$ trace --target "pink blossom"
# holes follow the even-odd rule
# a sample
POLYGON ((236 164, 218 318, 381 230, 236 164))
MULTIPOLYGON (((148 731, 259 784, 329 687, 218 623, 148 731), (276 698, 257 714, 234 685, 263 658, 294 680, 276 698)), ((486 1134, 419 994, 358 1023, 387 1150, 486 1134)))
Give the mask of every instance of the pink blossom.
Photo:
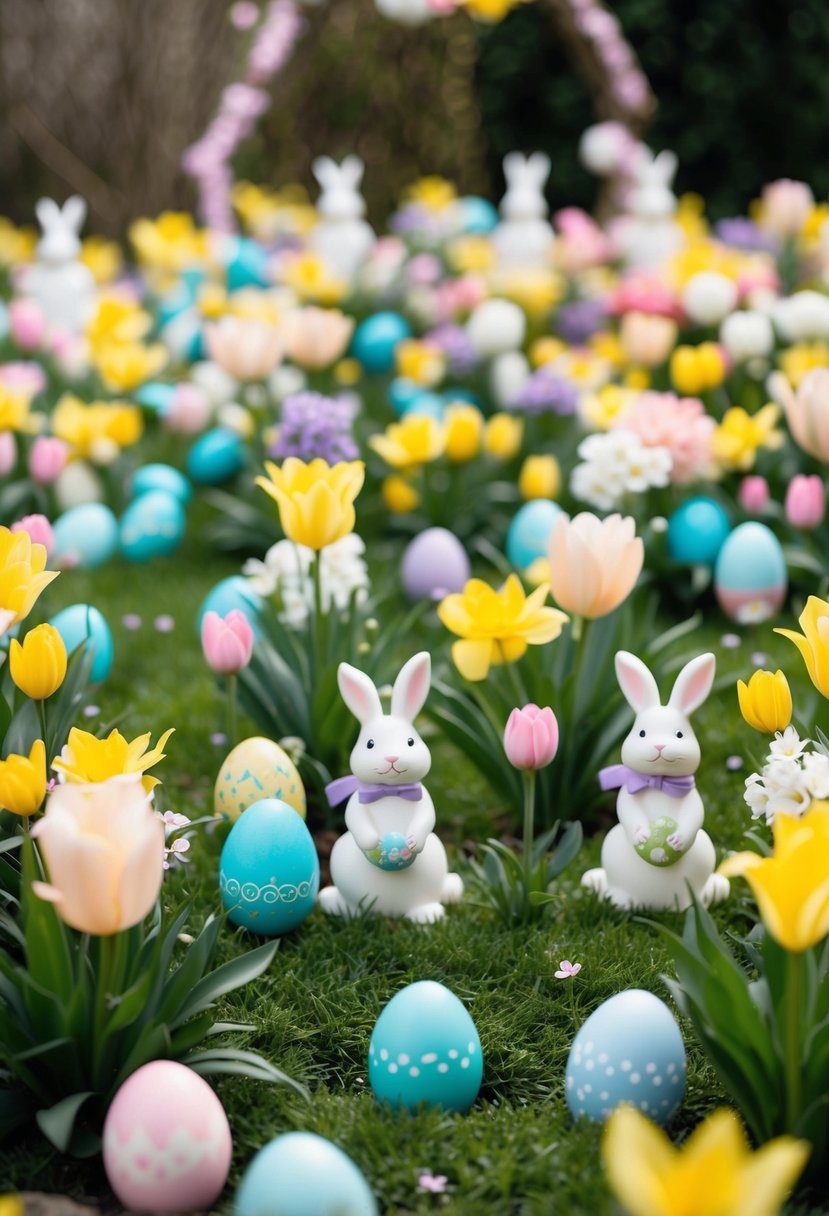
POLYGON ((453 320, 470 313, 486 298, 487 292, 484 280, 480 276, 468 274, 441 284, 436 288, 436 306, 437 318, 441 321, 453 320))
POLYGON ((753 475, 743 478, 738 491, 738 500, 741 506, 748 512, 755 515, 764 511, 769 502, 770 496, 769 486, 765 477, 758 475, 753 475))
POLYGON ((250 0, 239 0, 230 7, 230 19, 235 28, 242 31, 250 30, 259 19, 260 11, 257 4, 250 0))
POLYGON ((164 423, 170 430, 182 434, 195 434, 204 430, 210 419, 211 407, 206 393, 196 385, 183 381, 177 384, 168 407, 163 416, 164 423))
POLYGON ((825 511, 825 497, 823 481, 819 475, 796 475, 790 482, 786 492, 784 507, 787 520, 795 527, 804 530, 815 529, 823 520, 825 511))
POLYGON ((431 253, 422 253, 413 257, 407 266, 406 273, 410 283, 420 285, 430 285, 436 283, 441 278, 441 266, 439 260, 431 253))
POLYGON ((46 549, 48 557, 53 553, 55 545, 55 539, 52 527, 48 519, 43 514, 30 514, 13 523, 9 530, 13 532, 27 532, 33 543, 42 544, 46 549))
POLYGON ((765 185, 762 194, 761 225, 774 235, 784 239, 796 237, 800 232, 814 204, 814 197, 810 188, 806 183, 789 179, 780 179, 765 185))
POLYGON ((666 447, 670 451, 673 462, 671 481, 675 484, 685 484, 703 475, 712 460, 712 438, 716 425, 715 420, 707 415, 701 401, 695 398, 679 398, 675 394, 646 391, 637 398, 623 416, 615 420, 614 426, 635 432, 647 447, 666 447))
POLYGON ((0 365, 0 383, 13 392, 19 392, 30 398, 35 396, 45 388, 47 382, 45 373, 39 363, 32 361, 15 361, 0 365))
POLYGON ((15 344, 24 350, 35 350, 40 346, 45 336, 46 324, 42 311, 36 302, 25 297, 12 300, 8 307, 8 314, 10 333, 15 344))
POLYGON ((10 431, 2 431, 0 434, 0 477, 5 476, 11 472, 15 466, 17 458, 17 446, 14 433, 10 431))
POLYGON ((575 274, 601 264, 612 255, 612 246, 607 237, 588 214, 576 207, 567 207, 554 215, 554 223, 560 235, 556 248, 556 254, 566 274, 575 274))
POLYGON ((39 436, 34 442, 29 454, 28 465, 30 474, 34 481, 41 485, 51 485, 61 473, 65 467, 68 459, 69 451, 68 445, 59 438, 47 436, 39 436))
POLYGON ((561 979, 572 978, 576 976, 582 968, 581 963, 573 963, 568 960, 562 960, 559 965, 559 969, 555 971, 555 978, 561 979))
POLYGON ((621 282, 610 294, 605 310, 613 314, 623 314, 629 311, 635 311, 672 317, 677 320, 682 320, 682 311, 675 293, 652 273, 637 271, 624 277, 621 282))
POLYGON ((509 762, 516 768, 529 771, 539 769, 551 763, 558 749, 559 737, 558 723, 551 708, 547 707, 542 709, 531 703, 520 709, 515 707, 509 716, 504 733, 504 747, 509 762))
POLYGON ((234 609, 223 618, 214 611, 207 612, 202 620, 201 639, 204 656, 212 671, 222 674, 236 674, 248 665, 252 654, 254 638, 252 627, 245 616, 241 611, 234 609))
POLYGON ((445 1192, 448 1184, 448 1177, 443 1175, 437 1175, 428 1170, 423 1172, 419 1175, 418 1182, 418 1190, 425 1193, 441 1194, 445 1192))

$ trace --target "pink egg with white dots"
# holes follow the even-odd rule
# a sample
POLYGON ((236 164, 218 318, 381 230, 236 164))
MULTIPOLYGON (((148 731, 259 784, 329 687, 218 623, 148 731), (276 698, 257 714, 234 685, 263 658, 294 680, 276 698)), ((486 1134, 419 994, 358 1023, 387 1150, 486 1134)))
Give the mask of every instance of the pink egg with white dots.
POLYGON ((222 1190, 228 1177, 232 1152, 231 1132, 223 1107, 210 1086, 192 1070, 176 1062, 159 1060, 142 1066, 123 1083, 109 1108, 103 1130, 103 1160, 109 1184, 125 1208, 139 1212, 190 1212, 210 1209, 222 1190))

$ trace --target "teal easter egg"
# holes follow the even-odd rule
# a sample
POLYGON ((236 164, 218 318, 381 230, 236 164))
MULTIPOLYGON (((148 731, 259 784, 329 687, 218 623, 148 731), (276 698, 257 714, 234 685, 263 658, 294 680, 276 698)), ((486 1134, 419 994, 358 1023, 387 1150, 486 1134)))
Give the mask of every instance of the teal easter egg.
POLYGON ((442 391, 441 396, 445 405, 451 405, 460 402, 466 402, 475 406, 479 409, 482 409, 482 401, 480 396, 468 388, 461 386, 452 386, 442 391))
POLYGON ((135 499, 127 508, 120 521, 120 544, 122 555, 132 562, 143 563, 158 557, 168 556, 178 548, 185 531, 186 517, 181 500, 163 490, 152 490, 135 499))
POLYGON ((764 524, 751 520, 736 527, 722 547, 717 558, 714 575, 714 584, 717 598, 724 613, 739 623, 761 622, 775 616, 783 604, 788 588, 787 566, 782 547, 774 533, 764 524))
POLYGON ((281 1135, 259 1150, 245 1171, 234 1201, 234 1216, 279 1216, 377 1216, 377 1205, 366 1180, 352 1160, 333 1143, 312 1133, 294 1132, 281 1135))
POLYGON ((425 390, 419 390, 417 394, 402 411, 402 416, 415 415, 423 415, 432 417, 439 421, 443 419, 445 408, 444 400, 439 394, 425 390))
POLYGON ((725 509, 712 498, 696 497, 687 500, 673 512, 668 521, 667 540, 669 555, 675 561, 682 564, 713 566, 731 530, 731 524, 725 509))
POLYGON ((380 1014, 371 1037, 368 1061, 369 1078, 375 1096, 381 1101, 412 1109, 423 1103, 465 1113, 471 1106, 479 1092, 483 1071, 483 1058, 480 1041, 474 1022, 463 1004, 448 988, 434 981, 427 980, 410 984, 395 995, 380 1014))
POLYGON ((393 832, 384 834, 376 847, 365 854, 370 861, 379 868, 390 871, 397 871, 407 868, 414 862, 416 855, 414 851, 409 848, 406 838, 402 834, 393 832))
POLYGON ((415 382, 403 377, 398 377, 391 381, 388 392, 389 401, 396 413, 402 415, 415 400, 422 390, 415 382))
POLYGON ((267 287, 269 283, 267 272, 269 256, 265 249, 253 239, 241 237, 229 238, 227 250, 227 286, 230 293, 248 287, 267 287))
POLYGON ((246 457, 246 449, 243 439, 235 432, 226 428, 219 427, 206 432, 194 443, 188 454, 186 465, 189 477, 199 485, 218 485, 239 473, 245 465, 246 457))
POLYGON ((676 832, 678 826, 676 821, 666 816, 661 816, 650 823, 650 834, 647 840, 634 846, 636 850, 648 863, 661 867, 673 865, 683 854, 668 843, 668 838, 676 832))
POLYGON ((259 628, 259 617, 262 607, 262 600, 250 587, 248 580, 241 575, 233 575, 221 580, 210 590, 200 606, 197 622, 197 628, 200 636, 205 613, 212 610, 224 618, 231 610, 237 610, 242 612, 256 632, 259 628))
POLYGON ((637 988, 619 993, 603 1002, 583 1024, 573 1040, 566 1067, 565 1086, 567 1104, 574 1118, 585 1117, 603 1123, 621 1103, 631 1104, 653 1121, 664 1125, 677 1109, 684 1095, 686 1071, 685 1049, 678 1024, 667 1005, 652 993, 637 988))
POLYGON ((485 235, 492 231, 497 225, 499 221, 498 212, 491 202, 483 198, 475 196, 467 196, 460 199, 457 205, 460 215, 460 221, 461 231, 466 234, 485 235))
POLYGON ((153 463, 142 466, 133 476, 131 487, 133 499, 154 490, 161 490, 178 499, 182 504, 186 504, 192 496, 192 486, 184 474, 174 467, 163 463, 153 463))
POLYGON ((507 557, 512 565, 520 570, 525 570, 538 558, 547 556, 550 537, 556 520, 561 513, 561 508, 557 503, 544 499, 535 499, 524 504, 512 519, 507 533, 506 546, 507 557))
POLYGON ((111 631, 106 620, 96 607, 80 603, 66 607, 51 618, 50 622, 60 633, 69 654, 83 645, 88 653, 93 655, 89 678, 94 684, 103 681, 110 673, 114 657, 114 645, 111 631))
POLYGON ((0 300, 0 339, 5 338, 9 331, 9 327, 8 310, 4 302, 0 300))
POLYGON ((103 504, 90 502, 73 507, 62 514, 53 524, 55 544, 54 555, 56 564, 66 568, 75 567, 95 569, 107 562, 117 550, 119 530, 118 522, 112 510, 103 504))
POLYGON ((294 930, 313 910, 319 888, 320 870, 314 842, 303 820, 293 807, 278 799, 266 798, 249 806, 234 824, 222 848, 219 867, 219 884, 222 901, 231 922, 262 936, 277 936, 294 930))
POLYGON ((400 314, 390 311, 381 311, 367 318, 359 324, 352 338, 351 355, 358 360, 369 373, 388 373, 393 370, 395 357, 395 348, 400 341, 411 337, 412 331, 407 321, 400 314))
POLYGON ((157 382, 147 382, 135 391, 135 398, 138 403, 147 408, 154 410, 162 416, 168 412, 174 395, 176 386, 174 384, 157 382))

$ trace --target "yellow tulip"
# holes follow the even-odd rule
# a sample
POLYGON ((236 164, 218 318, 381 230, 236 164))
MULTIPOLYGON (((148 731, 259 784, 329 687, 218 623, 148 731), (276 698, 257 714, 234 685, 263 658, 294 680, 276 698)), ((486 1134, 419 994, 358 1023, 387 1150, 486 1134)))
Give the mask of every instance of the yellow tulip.
POLYGON ((25 1216, 25 1208, 22 1200, 18 1195, 12 1194, 8 1194, 0 1197, 0 1216, 25 1216))
POLYGON ((697 349, 697 359, 704 390, 711 390, 719 387, 725 379, 727 367, 723 351, 716 342, 704 342, 697 349))
POLYGON ((799 619, 803 635, 791 630, 776 628, 774 631, 789 639, 798 647, 812 682, 824 697, 829 698, 829 602, 822 600, 815 596, 809 596, 804 610, 799 619))
POLYGON ((334 305, 341 301, 348 292, 348 284, 346 280, 333 276, 321 258, 309 251, 285 257, 280 266, 280 277, 283 283, 292 288, 302 301, 314 301, 324 305, 334 305))
POLYGON ((478 681, 485 679, 491 666, 519 660, 530 645, 542 645, 560 636, 562 626, 569 619, 563 612, 545 605, 549 589, 548 585, 542 584, 527 597, 518 576, 512 573, 499 591, 494 590, 481 580, 473 578, 467 582, 462 593, 449 594, 438 606, 438 615, 445 627, 462 639, 452 645, 452 658, 461 675, 467 680, 478 681))
POLYGON ((85 330, 86 337, 93 351, 115 343, 128 343, 137 342, 144 338, 152 327, 153 321, 152 316, 136 304, 134 300, 114 292, 101 295, 98 300, 96 310, 85 330))
MULTIPOLYGON (((155 748, 148 750, 151 737, 149 732, 129 742, 116 728, 103 740, 89 733, 73 727, 70 731, 67 742, 58 758, 54 760, 52 767, 63 775, 65 782, 88 784, 104 782, 115 776, 125 774, 146 774, 146 770, 164 758, 164 748, 174 728, 169 729, 160 737, 155 748)), ((160 781, 155 777, 144 775, 142 779, 146 792, 151 791, 160 781)))
POLYGON ((456 463, 468 462, 476 457, 480 450, 484 424, 483 414, 473 405, 465 402, 459 402, 448 406, 444 415, 445 439, 445 453, 449 460, 456 463))
POLYGON ((723 1107, 710 1114, 679 1149, 674 1147, 666 1134, 632 1106, 622 1105, 615 1110, 606 1124, 602 1145, 602 1155, 609 1186, 629 1216, 776 1216, 804 1167, 812 1147, 806 1142, 782 1135, 752 1152, 736 1113, 723 1107))
POLYGON ((483 446, 487 454, 499 460, 510 460, 519 452, 523 437, 523 420, 508 413, 501 412, 493 415, 488 421, 485 428, 483 446))
POLYGON ((27 394, 8 388, 0 379, 0 432, 10 431, 15 432, 30 432, 36 429, 36 423, 30 414, 31 399, 27 394))
POLYGON ((58 576, 58 571, 45 571, 47 552, 43 545, 34 543, 26 531, 12 532, 4 527, 0 527, 0 637, 16 623, 26 618, 44 588, 58 576))
POLYGON ((143 431, 141 412, 137 407, 121 402, 95 402, 86 404, 70 393, 64 393, 52 413, 51 429, 54 436, 70 445, 72 458, 90 459, 99 464, 108 464, 118 456, 120 450, 137 442, 143 431))
POLYGON ((799 953, 822 941, 829 932, 829 802, 815 801, 801 817, 780 813, 775 816, 772 824, 773 852, 768 858, 749 852, 738 853, 726 859, 718 871, 726 877, 743 876, 750 883, 764 926, 777 942, 790 952, 799 953))
POLYGON ((503 20, 514 7, 526 0, 461 0, 473 17, 481 21, 494 24, 503 20))
POLYGON ((384 434, 373 435, 368 441, 369 445, 391 468, 406 469, 418 467, 439 458, 444 451, 445 439, 443 427, 435 418, 427 415, 410 414, 398 423, 389 424, 384 434))
POLYGON ((725 411, 722 421, 712 434, 712 450, 715 459, 724 469, 746 471, 753 467, 758 449, 762 447, 771 450, 779 449, 784 440, 783 435, 776 427, 780 414, 780 407, 771 402, 751 416, 743 407, 732 407, 725 411))
POLYGON ((136 342, 124 343, 115 342, 107 344, 93 353, 92 361, 109 392, 130 392, 157 374, 167 363, 169 356, 167 349, 160 343, 146 345, 136 342))
POLYGON ((22 644, 15 639, 11 639, 9 657, 11 677, 14 683, 25 695, 36 701, 44 700, 53 694, 63 683, 67 668, 67 652, 62 636, 52 624, 41 624, 26 634, 22 644))
POLYGON ((402 476, 395 475, 387 478, 382 482, 381 491, 384 503, 389 511, 395 514, 404 514, 415 510, 420 504, 420 495, 411 482, 402 476))
POLYGON ((784 730, 791 722, 793 705, 790 689, 784 673, 779 669, 774 673, 762 670, 755 671, 747 685, 742 679, 737 682, 737 688, 740 711, 746 723, 754 729, 766 733, 773 733, 784 730))
POLYGON ((80 259, 82 263, 86 265, 93 275, 97 284, 102 285, 112 282, 120 273, 123 263, 123 258, 120 247, 117 243, 98 236, 92 236, 84 239, 80 259))
POLYGON ((0 807, 22 817, 28 817, 39 811, 45 797, 47 781, 45 743, 38 738, 32 745, 28 758, 22 755, 12 754, 0 763, 0 807))
POLYGON ((288 539, 317 551, 352 533, 357 516, 353 504, 363 485, 365 469, 363 461, 343 462, 331 465, 319 457, 308 463, 289 456, 280 467, 267 461, 265 465, 268 477, 258 477, 255 483, 277 502, 281 525, 288 539))
POLYGON ((162 213, 155 221, 144 218, 133 221, 129 229, 129 236, 140 262, 153 271, 176 275, 207 260, 209 236, 207 229, 197 229, 192 215, 187 212, 167 212, 162 213))
POLYGON ((400 341, 395 349, 395 358, 398 375, 423 387, 433 387, 439 383, 443 376, 446 368, 446 359, 440 348, 415 339, 400 341))
POLYGON ((716 343, 707 342, 695 347, 686 345, 677 347, 670 360, 670 370, 673 383, 679 392, 686 396, 696 396, 704 391, 716 388, 723 382, 726 372, 726 364, 722 351, 716 343))
POLYGON ((552 362, 567 351, 567 346, 561 339, 546 335, 534 340, 530 345, 528 354, 531 365, 536 368, 552 362))
POLYGON ((437 175, 431 175, 419 179, 407 188, 404 195, 404 200, 409 203, 414 203, 428 210, 439 212, 455 203, 457 195, 454 185, 449 181, 437 175))
POLYGON ((556 497, 561 487, 561 475, 559 463, 553 455, 527 456, 519 473, 518 486, 522 497, 527 500, 544 498, 551 499, 556 497))

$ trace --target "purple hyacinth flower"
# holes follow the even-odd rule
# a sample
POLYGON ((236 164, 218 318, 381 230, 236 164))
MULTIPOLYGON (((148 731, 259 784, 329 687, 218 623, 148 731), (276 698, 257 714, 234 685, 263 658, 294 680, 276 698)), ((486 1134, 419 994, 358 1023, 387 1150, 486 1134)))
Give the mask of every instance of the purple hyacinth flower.
POLYGON ((282 417, 276 442, 270 447, 270 455, 278 459, 294 456, 306 462, 320 457, 330 465, 343 461, 355 459, 359 453, 351 430, 355 411, 353 403, 344 397, 331 398, 309 390, 287 397, 282 406, 282 417))

